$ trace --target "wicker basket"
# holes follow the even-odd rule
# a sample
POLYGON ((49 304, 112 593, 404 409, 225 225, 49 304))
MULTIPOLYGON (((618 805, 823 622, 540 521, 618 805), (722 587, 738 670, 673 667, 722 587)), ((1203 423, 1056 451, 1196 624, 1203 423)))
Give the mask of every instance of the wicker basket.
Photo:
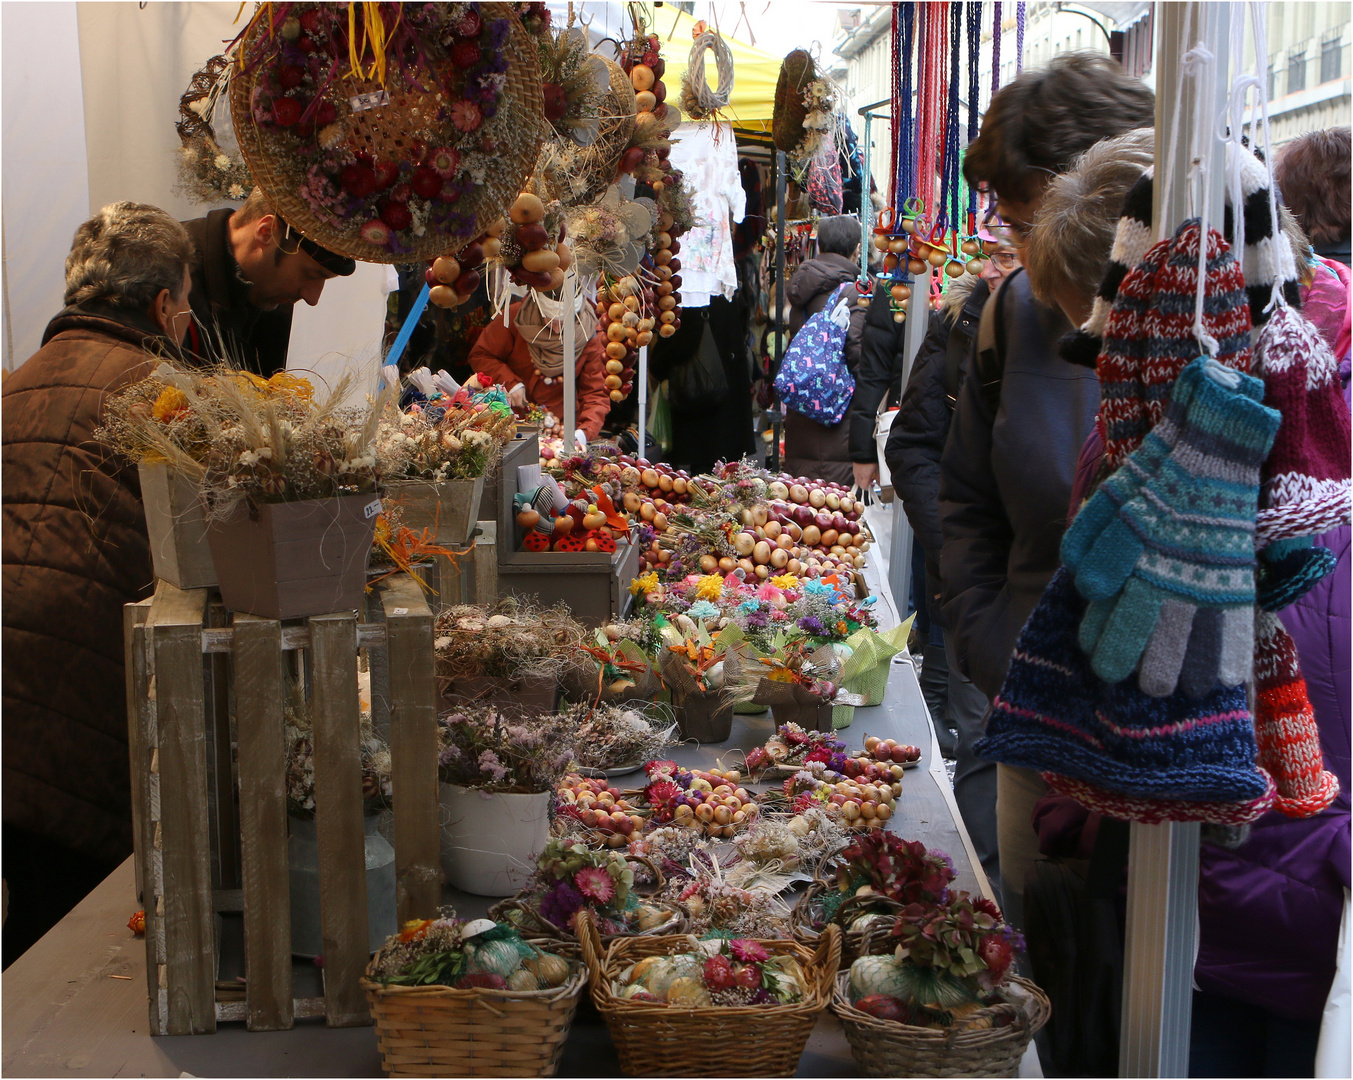
POLYGON ((1005 1026, 982 1029, 948 1029, 920 1027, 878 1019, 855 1008, 848 997, 849 971, 839 973, 830 1007, 842 1024, 861 1075, 869 1077, 1016 1077, 1020 1062, 1033 1035, 1047 1022, 1050 1014, 1049 1000, 1035 984, 1014 975, 1009 980, 1027 1000, 1023 1008, 1010 1004, 995 1005, 989 1012, 994 1014, 1015 1012, 1015 1019, 1005 1026))
MULTIPOLYGON (((361 982, 374 1020, 383 1067, 389 1076, 463 1076, 482 1077, 554 1076, 588 977, 587 968, 574 958, 569 979, 559 988, 535 991, 475 989, 466 990, 443 986, 383 986, 370 977, 381 955, 378 951, 361 982)), ((566 955, 573 951, 551 947, 551 951, 566 955)))
POLYGON ((840 957, 840 932, 830 927, 815 952, 791 941, 761 941, 771 954, 794 954, 813 983, 802 1002, 793 1005, 681 1008, 659 1003, 622 1001, 611 990, 611 978, 641 957, 690 951, 690 938, 670 936, 622 939, 603 946, 585 912, 579 919, 580 945, 590 971, 592 1001, 609 1028, 623 1073, 638 1076, 793 1076, 816 1021, 830 1001, 840 957))
MULTIPOLYGON (((499 127, 516 133, 511 154, 504 148, 483 182, 457 202, 456 209, 474 219, 463 234, 429 228, 407 248, 395 249, 365 241, 360 234, 364 219, 335 223, 320 217, 299 193, 306 165, 291 158, 295 139, 261 128, 252 115, 251 101, 261 73, 261 64, 247 69, 230 80, 231 116, 241 152, 256 182, 285 221, 304 236, 335 253, 374 263, 412 263, 457 251, 506 212, 535 163, 545 129, 539 60, 535 42, 505 2, 480 4, 484 20, 508 18, 511 28, 502 50, 509 60, 504 91, 498 106, 499 127)), ((376 80, 349 80, 346 71, 334 78, 342 87, 339 118, 350 127, 352 148, 397 161, 411 137, 419 137, 436 146, 448 122, 437 118, 447 101, 435 80, 425 80, 431 90, 406 81, 397 63, 391 65, 384 88, 376 80), (353 113, 346 102, 364 94, 388 92, 389 103, 353 113)), ((258 19, 249 27, 239 47, 241 56, 250 56, 259 36, 267 32, 268 19, 258 19)))
MULTIPOLYGON (((858 915, 876 912, 891 916, 903 910, 903 905, 880 895, 865 897, 850 897, 843 902, 831 924, 836 926, 842 937, 841 953, 843 965, 847 966, 856 959, 869 952, 870 928, 859 930, 847 930, 847 924, 858 915)), ((790 924, 794 939, 810 947, 816 946, 823 932, 815 926, 823 897, 832 886, 820 880, 815 880, 801 896, 791 911, 790 924)))
POLYGON ((581 150, 579 161, 588 178, 588 184, 583 194, 573 201, 573 205, 586 205, 597 201, 615 180, 621 156, 629 146, 634 134, 637 111, 636 96, 630 78, 619 65, 606 58, 601 57, 607 68, 610 80, 610 89, 602 98, 598 136, 594 142, 581 150))

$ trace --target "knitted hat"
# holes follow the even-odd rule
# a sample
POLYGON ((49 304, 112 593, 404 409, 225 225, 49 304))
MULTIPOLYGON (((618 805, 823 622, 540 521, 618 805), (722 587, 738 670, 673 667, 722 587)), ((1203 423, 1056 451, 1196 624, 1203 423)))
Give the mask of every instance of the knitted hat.
POLYGON ((1239 826, 1255 821, 1273 807, 1276 791, 1273 781, 1260 769, 1267 782, 1266 790, 1260 798, 1232 803, 1155 799, 1118 795, 1085 782, 1045 771, 1042 777, 1051 790, 1071 797, 1085 808, 1117 819, 1152 824, 1195 821, 1213 824, 1239 826))
MULTIPOLYGON (((1162 417, 1172 385, 1184 367, 1203 352, 1193 332, 1201 226, 1196 218, 1182 224, 1171 239, 1156 244, 1122 280, 1108 320, 1096 367, 1100 382, 1101 412, 1105 449, 1102 468, 1105 473, 1118 469, 1162 417)), ((1250 319, 1241 273, 1220 233, 1209 229, 1205 280, 1203 330, 1217 341, 1217 360, 1224 365, 1248 373, 1251 360, 1249 344, 1250 319)))
MULTIPOLYGON (((1262 326, 1269 317, 1265 310, 1277 286, 1290 305, 1300 307, 1300 280, 1290 243, 1282 233, 1274 233, 1270 203, 1267 170, 1255 154, 1246 148, 1227 143, 1227 165, 1239 164, 1243 202, 1244 243, 1243 270, 1253 326, 1262 326)), ((1063 359, 1085 366, 1094 366, 1118 289, 1129 271, 1138 265, 1152 244, 1153 170, 1149 168, 1126 196, 1107 270, 1102 280, 1089 318, 1079 329, 1063 337, 1060 347, 1063 359)), ((1235 241, 1234 219, 1228 193, 1222 232, 1228 243, 1235 241)))
POLYGON ((985 737, 973 747, 978 756, 1075 779, 1116 794, 1156 799, 1232 803, 1262 799, 1270 781, 1255 765, 1256 745, 1244 687, 1218 687, 1198 701, 1178 692, 1163 698, 1148 697, 1131 678, 1115 685, 1097 680, 1075 639, 1086 606, 1065 568, 1058 570, 1020 634, 1004 684, 993 703, 985 737))
POLYGON ((1255 373, 1265 380, 1265 404, 1281 412, 1282 421, 1263 469, 1259 513, 1256 525, 1258 547, 1271 541, 1324 533, 1350 521, 1350 412, 1342 394, 1337 361, 1321 334, 1305 317, 1288 307, 1280 305, 1260 334, 1254 350, 1255 373))
POLYGON ((1312 817, 1330 805, 1340 789, 1337 777, 1324 769, 1318 730, 1301 671, 1294 642, 1276 615, 1262 611, 1257 620, 1255 725, 1259 762, 1273 775, 1278 790, 1275 808, 1292 818, 1312 817))

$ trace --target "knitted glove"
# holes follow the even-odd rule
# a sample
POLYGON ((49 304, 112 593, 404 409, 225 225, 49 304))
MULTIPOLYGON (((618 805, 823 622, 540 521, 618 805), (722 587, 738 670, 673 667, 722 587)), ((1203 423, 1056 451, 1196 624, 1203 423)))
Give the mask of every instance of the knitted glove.
POLYGON ((1256 572, 1257 599, 1259 607, 1265 611, 1280 611, 1294 603, 1336 568, 1338 559, 1328 548, 1315 547, 1311 536, 1306 536, 1273 542, 1259 551, 1256 572))
POLYGON ((1204 694, 1220 679, 1234 686, 1248 675, 1253 633, 1248 610, 1255 602, 1253 534, 1258 495, 1258 470, 1278 428, 1279 414, 1259 404, 1263 384, 1201 357, 1194 361, 1207 377, 1198 380, 1173 452, 1090 548, 1075 577, 1078 590, 1092 602, 1081 628, 1081 647, 1092 654, 1093 671, 1109 683, 1131 676, 1154 634, 1161 635, 1143 672, 1142 689, 1162 697, 1181 685, 1192 697, 1204 694))
POLYGON ((1073 571, 1077 570, 1099 537, 1117 518, 1122 507, 1139 494, 1141 486, 1154 474, 1175 448, 1180 427, 1185 424, 1188 410, 1201 369, 1188 364, 1177 379, 1162 419, 1147 435, 1138 449, 1128 456, 1121 467, 1105 479, 1077 514, 1063 537, 1060 550, 1062 563, 1073 571))
POLYGON ((1273 776, 1277 791, 1274 807, 1291 818, 1309 818, 1329 806, 1339 792, 1339 780, 1324 768, 1318 730, 1293 641, 1276 615, 1262 611, 1257 618, 1255 725, 1258 764, 1273 776))

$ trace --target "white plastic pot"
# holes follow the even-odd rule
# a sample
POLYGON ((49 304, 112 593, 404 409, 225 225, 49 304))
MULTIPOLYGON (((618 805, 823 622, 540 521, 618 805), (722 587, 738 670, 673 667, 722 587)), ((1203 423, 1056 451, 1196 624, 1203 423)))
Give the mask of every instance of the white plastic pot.
POLYGON ((536 868, 536 860, 548 841, 551 792, 524 794, 500 793, 444 783, 440 785, 442 831, 441 836, 441 862, 449 884, 465 892, 487 896, 509 896, 524 887, 536 868))

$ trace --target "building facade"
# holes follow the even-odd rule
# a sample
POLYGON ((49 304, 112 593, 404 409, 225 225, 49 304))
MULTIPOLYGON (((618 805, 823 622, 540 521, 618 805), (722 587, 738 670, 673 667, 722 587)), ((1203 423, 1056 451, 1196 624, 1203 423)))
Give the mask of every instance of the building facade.
MULTIPOLYGON (((1336 0, 1267 3, 1267 78, 1271 141, 1275 147, 1306 132, 1353 123, 1353 33, 1350 29, 1350 4, 1336 0)), ((999 86, 1012 80, 1020 68, 1041 68, 1063 52, 1088 51, 1114 54, 1128 71, 1154 87, 1158 4, 1148 0, 1117 2, 1068 3, 1063 0, 1033 0, 1025 6, 1022 66, 1018 57, 1019 31, 1016 0, 1005 0, 1001 8, 999 86)), ((880 192, 887 192, 891 142, 891 3, 840 8, 833 43, 836 61, 831 73, 843 90, 849 120, 863 144, 865 125, 859 109, 878 104, 869 128, 871 173, 880 192)), ((983 2, 978 112, 986 110, 992 91, 994 2, 983 2)), ((1245 69, 1254 72, 1254 40, 1247 27, 1245 69)), ((960 122, 966 129, 966 111, 960 110, 960 122)))

